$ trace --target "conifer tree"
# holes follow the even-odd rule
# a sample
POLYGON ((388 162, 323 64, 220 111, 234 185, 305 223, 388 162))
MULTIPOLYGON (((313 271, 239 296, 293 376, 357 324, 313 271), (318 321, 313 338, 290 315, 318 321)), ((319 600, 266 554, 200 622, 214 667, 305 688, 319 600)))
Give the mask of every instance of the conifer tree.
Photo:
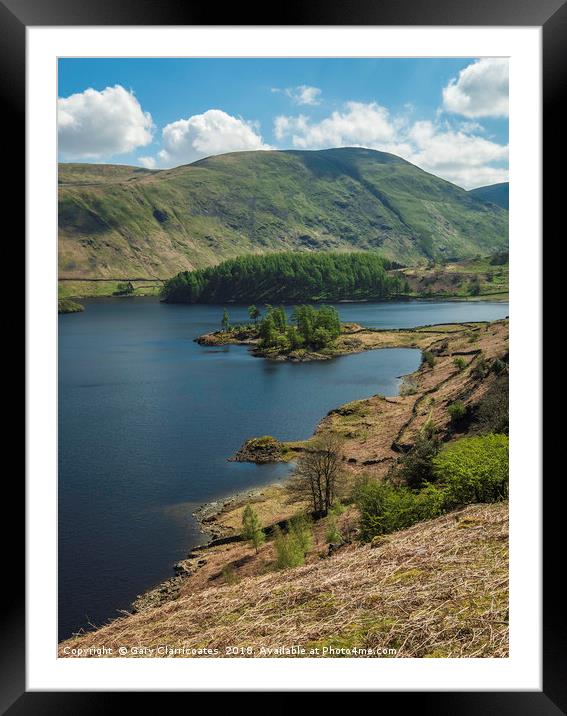
POLYGON ((230 325, 229 316, 227 311, 225 307, 223 314, 223 315, 221 323, 223 331, 225 331, 225 332, 229 329, 230 325))
POLYGON ((255 322, 256 324, 260 316, 260 310, 254 305, 250 305, 248 308, 248 314, 251 320, 255 322))
POLYGON ((255 548, 256 553, 258 553, 260 546, 265 542, 265 536, 263 531, 257 514, 253 509, 249 503, 243 511, 242 522, 242 528, 241 536, 255 548))

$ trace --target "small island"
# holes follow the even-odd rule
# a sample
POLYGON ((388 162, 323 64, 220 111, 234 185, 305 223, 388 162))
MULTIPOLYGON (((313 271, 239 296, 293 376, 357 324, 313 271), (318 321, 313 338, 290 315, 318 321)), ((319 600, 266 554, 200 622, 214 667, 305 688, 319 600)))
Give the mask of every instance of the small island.
POLYGON ((258 308, 252 304, 248 309, 251 320, 247 323, 231 324, 228 310, 224 310, 220 330, 201 335, 195 341, 203 346, 248 345, 253 355, 271 360, 298 362, 326 360, 342 355, 380 348, 416 348, 425 351, 436 341, 446 338, 450 334, 461 334, 478 328, 483 322, 452 324, 442 324, 404 329, 372 329, 353 323, 341 323, 336 309, 330 306, 315 307, 310 305, 295 306, 289 319, 283 307, 276 308, 268 306, 263 316, 258 308))

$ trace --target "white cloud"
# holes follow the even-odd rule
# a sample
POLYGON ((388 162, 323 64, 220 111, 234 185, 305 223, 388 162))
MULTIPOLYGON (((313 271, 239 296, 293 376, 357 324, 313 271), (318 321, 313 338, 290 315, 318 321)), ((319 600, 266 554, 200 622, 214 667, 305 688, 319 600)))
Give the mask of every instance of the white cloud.
POLYGON ((275 135, 278 140, 290 135, 293 145, 300 148, 318 148, 336 146, 361 145, 368 146, 378 143, 389 142, 395 138, 395 128, 389 117, 387 110, 375 103, 348 102, 343 112, 335 111, 328 117, 318 122, 312 123, 306 116, 290 117, 280 116, 275 119, 275 135))
POLYGON ((485 117, 508 117, 508 92, 509 68, 507 59, 499 59, 483 58, 468 66, 460 72, 458 78, 453 78, 443 90, 443 106, 446 111, 472 118, 485 117))
POLYGON ((258 132, 257 124, 230 115, 219 109, 210 109, 203 113, 175 121, 165 126, 162 131, 163 148, 158 154, 160 162, 168 167, 195 161, 207 156, 237 151, 270 149, 269 145, 265 144, 258 132))
POLYGON ((119 85, 99 91, 90 88, 81 93, 58 99, 58 135, 60 152, 66 159, 96 159, 129 152, 151 143, 153 125, 151 115, 143 111, 135 95, 119 85))
POLYGON ((485 129, 479 122, 475 121, 463 121, 458 124, 459 129, 465 133, 470 134, 476 132, 480 133, 484 133, 485 129))
POLYGON ((409 122, 407 116, 391 116, 386 108, 374 103, 348 102, 343 111, 336 111, 319 122, 313 122, 306 115, 276 117, 274 124, 274 134, 279 141, 289 141, 293 147, 303 149, 316 149, 346 146, 360 146, 396 154, 425 170, 466 188, 505 181, 508 175, 507 167, 508 147, 477 135, 483 128, 476 123, 462 123, 457 129, 446 123, 422 121, 409 122))
POLYGON ((148 169, 154 169, 156 166, 156 160, 154 157, 150 156, 144 156, 138 158, 139 163, 144 167, 148 169))
POLYGON ((272 88, 272 92, 281 92, 291 99, 295 104, 302 105, 307 105, 314 106, 320 104, 321 89, 316 87, 305 85, 300 85, 295 87, 283 89, 277 88, 272 88))
POLYGON ((502 164, 507 162, 509 148, 474 134, 439 126, 429 122, 416 122, 409 131, 409 135, 414 145, 413 151, 405 158, 427 171, 467 188, 507 181, 509 172, 502 164))

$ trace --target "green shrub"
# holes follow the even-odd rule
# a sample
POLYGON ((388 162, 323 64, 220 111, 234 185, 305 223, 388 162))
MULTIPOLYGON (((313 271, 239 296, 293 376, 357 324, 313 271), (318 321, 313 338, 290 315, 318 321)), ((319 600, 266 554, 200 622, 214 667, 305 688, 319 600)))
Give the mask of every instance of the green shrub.
POLYGON ((484 379, 490 372, 490 365, 484 357, 480 357, 476 362, 471 370, 471 374, 474 378, 479 379, 484 379))
POLYGON ((329 509, 328 514, 335 517, 339 516, 345 512, 346 511, 346 507, 340 502, 338 501, 333 504, 331 508, 329 509))
POLYGON ((335 516, 332 515, 327 518, 327 527, 325 535, 326 541, 328 543, 332 543, 334 544, 343 542, 343 535, 338 527, 337 522, 335 516))
POLYGON ((453 362, 456 367, 461 371, 465 368, 467 364, 465 359, 463 357, 459 356, 455 358, 454 358, 453 362))
POLYGON ((265 435, 256 438, 252 438, 247 442, 253 447, 266 446, 279 444, 279 441, 274 437, 270 435, 265 435))
POLYGON ((507 375, 504 375, 496 380, 477 405, 475 415, 475 424, 476 432, 485 433, 493 433, 508 434, 509 430, 509 388, 507 375))
POLYGON ((430 351, 424 351, 423 354, 423 360, 429 367, 433 368, 436 362, 436 358, 434 354, 430 351))
POLYGON ((306 515, 301 514, 293 516, 288 522, 288 534, 296 543, 298 547, 305 556, 310 550, 313 543, 313 533, 311 519, 306 515))
POLYGON ((500 265, 507 264, 509 260, 509 253, 506 251, 498 251, 491 257, 490 262, 491 265, 500 265))
POLYGON ((355 488, 354 499, 360 513, 360 539, 369 542, 373 537, 409 527, 417 522, 434 518, 455 507, 476 502, 493 502, 506 499, 508 495, 508 436, 491 433, 485 436, 464 438, 445 445, 432 461, 436 484, 427 483, 419 492, 387 482, 365 479, 359 480, 355 488))
POLYGON ((481 290, 480 284, 478 280, 478 279, 471 281, 468 291, 469 295, 473 296, 477 296, 480 294, 481 290))
POLYGON ((430 484, 419 492, 415 492, 406 487, 398 487, 388 482, 366 481, 357 488, 355 500, 360 512, 360 538, 364 541, 369 541, 376 535, 388 533, 406 528, 422 520, 430 519, 437 516, 443 512, 445 505, 445 493, 434 485, 430 484))
POLYGON ((326 329, 322 327, 318 327, 314 329, 312 336, 311 344, 314 348, 319 349, 323 348, 327 346, 332 342, 333 338, 330 332, 326 329))
POLYGON ((456 401, 450 404, 449 404, 447 409, 451 419, 452 423, 457 423, 464 418, 467 411, 466 406, 460 401, 456 401))
POLYGON ((448 506, 452 506, 477 502, 493 502, 506 499, 508 495, 508 436, 499 434, 489 434, 476 437, 466 437, 446 445, 433 460, 433 468, 439 482, 445 491, 448 506))
POLYGON ((508 364, 504 361, 498 358, 493 361, 491 368, 492 372, 497 376, 506 375, 508 374, 508 364))
POLYGON ((421 487, 427 482, 434 480, 432 465, 433 457, 438 453, 440 445, 439 440, 432 431, 424 430, 420 434, 410 451, 401 457, 396 472, 406 485, 414 490, 421 487))
POLYGON ((286 569, 299 566, 304 563, 305 558, 305 554, 301 546, 291 533, 284 534, 278 525, 274 529, 274 543, 276 554, 276 569, 286 569))
POLYGON ((131 282, 125 282, 123 283, 118 283, 117 288, 113 295, 122 296, 127 295, 131 295, 136 290, 131 282))

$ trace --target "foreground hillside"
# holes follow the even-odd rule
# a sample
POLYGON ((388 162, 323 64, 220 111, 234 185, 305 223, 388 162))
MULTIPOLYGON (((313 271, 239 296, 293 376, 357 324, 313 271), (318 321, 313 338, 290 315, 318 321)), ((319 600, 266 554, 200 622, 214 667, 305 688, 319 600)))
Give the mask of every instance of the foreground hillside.
POLYGON ((104 646, 113 651, 105 656, 119 656, 118 648, 128 644, 128 656, 137 656, 133 648, 155 649, 145 656, 232 656, 225 650, 235 644, 244 647, 243 656, 306 656, 473 657, 505 657, 508 653, 508 564, 507 557, 508 513, 506 504, 474 506, 396 533, 381 547, 350 546, 331 558, 319 559, 289 572, 278 572, 244 579, 233 585, 213 587, 179 598, 160 607, 117 620, 97 632, 72 639, 60 645, 60 656, 89 655, 88 649, 104 646), (294 654, 267 651, 296 645, 306 651, 294 654), (171 653, 156 651, 167 644, 171 653))
POLYGON ((310 250, 350 249, 377 250, 386 258, 409 264, 435 257, 467 257, 508 247, 508 213, 499 207, 480 201, 467 191, 425 172, 394 155, 363 149, 347 148, 317 151, 270 151, 242 152, 213 157, 170 170, 154 171, 108 165, 61 164, 59 168, 59 266, 61 278, 153 279, 169 277, 182 270, 205 267, 238 255, 291 249, 310 250))
MULTIPOLYGON (((421 347, 424 359, 420 368, 404 380, 400 397, 374 396, 338 407, 323 418, 311 440, 280 445, 300 462, 321 439, 332 438, 339 445, 342 477, 341 499, 330 511, 306 526, 309 538, 298 562, 282 565, 282 557, 294 558, 293 553, 282 554, 280 524, 291 534, 293 520, 310 509, 306 493, 298 493, 291 481, 209 506, 198 517, 216 541, 196 549, 176 566, 176 576, 136 599, 134 613, 116 620, 93 632, 76 636, 60 644, 60 656, 300 656, 507 657, 508 619, 508 510, 504 492, 490 496, 497 473, 507 480, 507 460, 500 449, 498 463, 482 463, 495 443, 507 447, 508 413, 507 400, 508 320, 490 323, 455 324, 394 331, 358 329, 337 339, 345 352, 397 345, 421 347), (450 495, 451 483, 431 482, 425 471, 458 454, 459 497, 437 510, 437 499, 450 495), (252 507, 264 536, 255 547, 241 537, 244 513, 252 507), (471 456, 481 469, 468 484, 471 456), (301 646, 306 652, 294 653, 265 650, 301 646), (380 510, 372 496, 389 501, 391 508, 380 510), (151 652, 164 644, 174 652, 151 652), (113 651, 102 654, 95 650, 103 646, 113 651), (150 651, 135 653, 132 649, 140 646, 150 651), (474 498, 465 494, 474 483, 474 498), (237 645, 244 653, 226 650, 237 645), (384 519, 397 521, 387 528, 384 519)), ((265 447, 275 439, 266 437, 254 442, 265 447)))

